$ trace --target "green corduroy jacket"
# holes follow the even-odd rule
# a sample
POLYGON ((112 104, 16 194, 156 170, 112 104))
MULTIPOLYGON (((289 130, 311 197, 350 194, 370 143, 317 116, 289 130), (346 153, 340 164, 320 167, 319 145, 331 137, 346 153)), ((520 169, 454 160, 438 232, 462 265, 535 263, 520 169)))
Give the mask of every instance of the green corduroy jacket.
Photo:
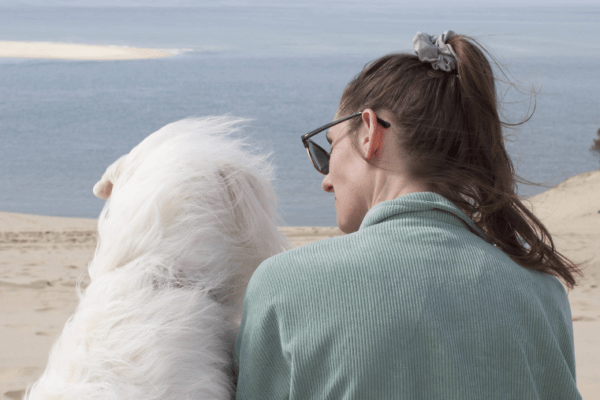
POLYGON ((235 363, 238 370, 237 399, 445 399, 544 399, 582 399, 576 388, 574 350, 571 313, 565 289, 555 277, 518 266, 503 252, 486 241, 483 232, 453 203, 435 193, 413 193, 374 206, 366 215, 358 231, 352 234, 320 241, 272 257, 261 264, 252 277, 245 296, 243 317, 236 344, 235 363))

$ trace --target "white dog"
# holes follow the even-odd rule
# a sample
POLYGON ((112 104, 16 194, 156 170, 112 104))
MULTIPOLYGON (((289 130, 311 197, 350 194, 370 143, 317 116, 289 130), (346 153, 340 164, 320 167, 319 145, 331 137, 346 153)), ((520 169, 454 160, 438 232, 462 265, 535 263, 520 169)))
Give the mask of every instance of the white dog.
POLYGON ((79 290, 80 304, 51 350, 47 369, 24 398, 31 400, 44 399, 110 400, 193 399, 230 399, 233 393, 231 373, 231 357, 243 295, 250 276, 261 261, 289 247, 277 228, 273 189, 270 184, 271 170, 264 157, 251 154, 240 141, 232 139, 229 134, 237 129, 240 120, 226 117, 211 117, 206 119, 184 120, 168 125, 148 137, 130 152, 111 165, 93 189, 96 195, 107 200, 98 222, 99 239, 95 255, 89 266, 90 284, 83 293, 79 290))

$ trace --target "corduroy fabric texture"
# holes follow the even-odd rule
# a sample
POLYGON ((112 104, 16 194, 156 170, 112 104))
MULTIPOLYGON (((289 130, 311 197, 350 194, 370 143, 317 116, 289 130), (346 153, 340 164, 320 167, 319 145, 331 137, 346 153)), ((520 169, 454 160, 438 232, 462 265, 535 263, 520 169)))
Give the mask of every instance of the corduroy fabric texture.
POLYGON ((582 399, 576 388, 574 350, 571 314, 565 290, 555 277, 520 267, 501 251, 484 240, 484 235, 470 219, 448 200, 434 193, 413 193, 375 206, 367 213, 359 230, 352 234, 320 241, 281 254, 264 261, 253 275, 246 292, 243 317, 235 348, 235 360, 238 370, 237 399, 461 399, 582 399))

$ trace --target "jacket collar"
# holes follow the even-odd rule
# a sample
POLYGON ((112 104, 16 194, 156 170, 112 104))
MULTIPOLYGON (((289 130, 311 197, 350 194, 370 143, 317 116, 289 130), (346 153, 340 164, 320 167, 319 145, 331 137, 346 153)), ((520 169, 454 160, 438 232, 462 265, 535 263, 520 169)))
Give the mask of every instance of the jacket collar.
POLYGON ((370 209, 365 216, 359 229, 363 229, 399 215, 406 213, 429 211, 437 211, 453 215, 462 221, 462 225, 467 227, 471 231, 488 242, 487 235, 465 214, 455 205, 444 197, 438 194, 430 192, 417 192, 405 195, 392 200, 379 203, 370 209))

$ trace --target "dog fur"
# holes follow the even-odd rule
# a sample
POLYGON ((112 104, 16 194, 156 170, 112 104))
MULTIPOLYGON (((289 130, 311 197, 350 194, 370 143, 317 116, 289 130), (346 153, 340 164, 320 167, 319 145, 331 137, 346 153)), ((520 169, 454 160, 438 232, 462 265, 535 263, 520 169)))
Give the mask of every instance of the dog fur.
POLYGON ((84 291, 78 286, 80 304, 51 350, 46 370, 25 396, 26 400, 75 399, 79 400, 230 399, 234 391, 231 372, 231 357, 245 288, 252 272, 265 259, 288 248, 288 244, 277 228, 274 195, 271 185, 272 171, 264 156, 253 154, 242 142, 231 137, 242 121, 231 117, 211 117, 202 119, 189 119, 170 124, 151 135, 109 167, 94 188, 95 195, 107 200, 98 222, 98 246, 89 267, 90 284, 84 291))

